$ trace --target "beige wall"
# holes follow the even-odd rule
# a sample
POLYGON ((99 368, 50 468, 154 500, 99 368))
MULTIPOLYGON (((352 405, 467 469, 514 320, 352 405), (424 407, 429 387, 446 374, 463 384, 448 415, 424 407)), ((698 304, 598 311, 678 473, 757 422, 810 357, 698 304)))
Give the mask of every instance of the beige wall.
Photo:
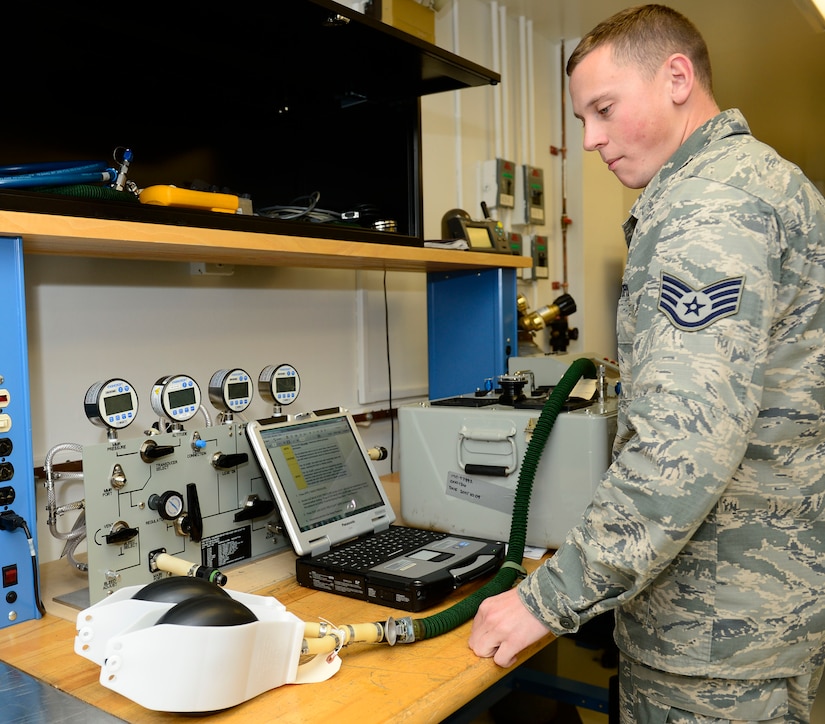
MULTIPOLYGON (((549 280, 519 281, 519 289, 533 309, 551 303, 563 290, 564 278, 579 310, 570 317, 570 326, 579 329, 579 340, 572 342, 568 351, 615 355, 615 311, 625 250, 620 227, 627 210, 621 185, 594 159, 582 157, 580 126, 567 103, 566 141, 562 136, 561 45, 556 37, 546 37, 534 29, 532 37, 533 58, 532 119, 534 131, 532 164, 545 170, 545 224, 526 227, 513 223, 508 211, 493 212, 509 228, 526 234, 537 233, 549 236, 551 261, 549 280), (549 150, 567 145, 567 215, 574 220, 567 233, 566 270, 560 221, 562 213, 562 156, 549 150)), ((480 215, 480 167, 484 160, 495 158, 497 146, 504 149, 503 156, 516 163, 524 163, 527 140, 523 133, 523 75, 519 51, 524 45, 521 38, 522 18, 512 9, 497 15, 499 26, 506 28, 500 65, 494 65, 491 3, 480 0, 460 0, 446 5, 436 18, 437 44, 503 74, 500 88, 485 87, 423 98, 424 203, 426 236, 438 236, 442 214, 459 205, 477 219, 480 215), (507 115, 497 141, 493 112, 496 92, 507 115)), ((545 332, 537 335, 536 340, 542 351, 549 351, 545 332)), ((566 43, 567 53, 574 47, 575 41, 566 43)))
POLYGON ((615 359, 616 351, 615 316, 626 256, 626 246, 620 224, 626 218, 636 192, 628 192, 606 168, 597 153, 584 153, 583 158, 583 178, 582 195, 583 203, 584 245, 587 261, 583 272, 585 283, 585 294, 584 298, 586 335, 587 340, 603 340, 603 346, 590 351, 604 352, 615 359))

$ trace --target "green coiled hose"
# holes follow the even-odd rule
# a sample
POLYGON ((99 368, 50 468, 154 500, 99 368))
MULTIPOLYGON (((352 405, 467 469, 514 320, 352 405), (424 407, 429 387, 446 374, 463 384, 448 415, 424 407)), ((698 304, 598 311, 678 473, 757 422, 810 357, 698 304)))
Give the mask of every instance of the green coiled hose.
POLYGON ((555 387, 543 406, 521 464, 515 495, 508 550, 504 563, 492 580, 476 591, 446 610, 425 618, 412 620, 414 639, 419 640, 442 635, 474 617, 482 601, 486 598, 511 589, 521 572, 526 538, 529 503, 536 471, 547 440, 558 415, 572 390, 581 377, 596 378, 595 364, 589 358, 580 358, 573 362, 555 387))
POLYGON ((135 194, 125 191, 119 191, 108 186, 84 184, 74 184, 76 185, 57 186, 34 189, 48 193, 74 197, 85 200, 138 202, 139 200, 135 194))

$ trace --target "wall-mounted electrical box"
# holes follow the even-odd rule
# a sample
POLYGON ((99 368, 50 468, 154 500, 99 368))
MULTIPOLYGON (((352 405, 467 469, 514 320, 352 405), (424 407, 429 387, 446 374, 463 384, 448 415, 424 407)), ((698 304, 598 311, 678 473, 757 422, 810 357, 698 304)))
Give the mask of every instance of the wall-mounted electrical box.
MULTIPOLYGON (((530 237, 522 235, 521 233, 512 231, 507 233, 508 242, 513 254, 517 255, 530 256, 530 237)), ((520 268, 516 270, 518 278, 524 280, 531 280, 534 276, 532 268, 520 268)))
POLYGON ((549 238, 545 235, 534 235, 532 241, 533 270, 535 278, 540 279, 549 279, 549 238))
POLYGON ((516 223, 531 224, 545 224, 544 197, 544 175, 542 169, 525 164, 520 166, 516 178, 515 214, 518 219, 516 223))
POLYGON ((500 158, 483 161, 481 171, 481 188, 482 200, 489 208, 513 208, 515 203, 516 169, 516 163, 500 158))
POLYGON ((524 255, 523 236, 517 232, 508 232, 508 243, 514 255, 524 255))

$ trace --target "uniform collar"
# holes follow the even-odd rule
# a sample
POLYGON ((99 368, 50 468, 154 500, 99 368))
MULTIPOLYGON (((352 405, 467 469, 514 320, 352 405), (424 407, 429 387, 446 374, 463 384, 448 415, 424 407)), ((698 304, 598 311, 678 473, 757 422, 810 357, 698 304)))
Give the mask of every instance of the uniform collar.
POLYGON ((739 109, 729 109, 718 114, 694 131, 676 151, 653 178, 631 208, 630 216, 623 226, 628 246, 637 219, 644 215, 649 205, 653 203, 659 192, 669 179, 712 143, 731 136, 751 133, 746 120, 739 109))

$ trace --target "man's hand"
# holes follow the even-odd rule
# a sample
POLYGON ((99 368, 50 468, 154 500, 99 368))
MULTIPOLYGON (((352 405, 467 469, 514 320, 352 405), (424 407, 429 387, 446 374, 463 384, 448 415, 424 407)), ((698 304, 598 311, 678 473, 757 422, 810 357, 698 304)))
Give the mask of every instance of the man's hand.
POLYGON ((498 666, 508 667, 515 663, 517 654, 531 644, 539 640, 549 633, 548 628, 527 609, 518 595, 517 589, 513 589, 485 600, 481 604, 474 619, 469 641, 470 648, 480 657, 487 658, 492 657, 498 666))

